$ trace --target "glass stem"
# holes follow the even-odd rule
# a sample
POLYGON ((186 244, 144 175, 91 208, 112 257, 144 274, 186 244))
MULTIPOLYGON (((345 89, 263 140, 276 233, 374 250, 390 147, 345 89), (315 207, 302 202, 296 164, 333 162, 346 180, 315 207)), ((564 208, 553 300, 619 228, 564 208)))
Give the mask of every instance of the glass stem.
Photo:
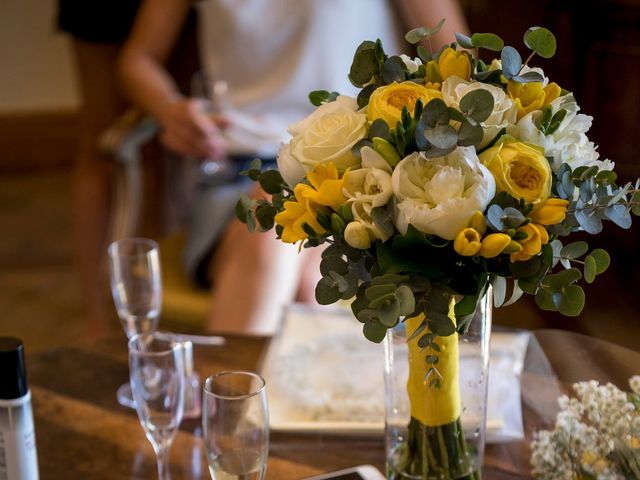
POLYGON ((170 449, 165 447, 166 448, 159 448, 157 454, 158 478, 158 480, 170 480, 170 473, 169 462, 170 454, 169 456, 170 449))

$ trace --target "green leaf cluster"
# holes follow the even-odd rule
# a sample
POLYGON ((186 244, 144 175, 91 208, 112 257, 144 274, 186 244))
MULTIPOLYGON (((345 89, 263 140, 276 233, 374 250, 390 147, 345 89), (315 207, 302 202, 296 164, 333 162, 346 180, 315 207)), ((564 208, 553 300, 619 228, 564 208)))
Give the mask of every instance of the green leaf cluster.
POLYGON ((459 146, 478 146, 482 140, 484 133, 481 123, 489 117, 493 109, 494 103, 493 97, 487 90, 477 89, 466 94, 460 101, 460 110, 449 107, 440 99, 433 99, 425 106, 415 129, 415 142, 417 146, 428 157, 439 157, 449 154, 459 146), (452 120, 460 123, 457 129, 450 124, 452 120))

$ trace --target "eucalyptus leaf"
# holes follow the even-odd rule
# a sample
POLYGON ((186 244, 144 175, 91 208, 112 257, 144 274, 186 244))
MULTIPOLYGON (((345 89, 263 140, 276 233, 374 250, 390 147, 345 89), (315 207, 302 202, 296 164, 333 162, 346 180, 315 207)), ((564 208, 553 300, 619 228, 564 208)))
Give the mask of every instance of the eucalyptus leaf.
POLYGON ((437 98, 432 100, 425 106, 421 117, 420 122, 424 124, 423 128, 430 127, 434 127, 441 124, 448 124, 450 120, 450 115, 447 105, 440 99, 437 98))
POLYGON ((363 332, 365 337, 370 341, 376 343, 381 343, 386 336, 387 328, 378 322, 374 321, 370 321, 363 325, 363 332))
POLYGON ((266 193, 273 194, 281 193, 284 185, 284 181, 279 171, 274 169, 275 170, 267 170, 261 173, 259 180, 260 185, 266 193))
POLYGON ((331 255, 333 256, 328 256, 322 259, 320 265, 320 271, 323 276, 329 276, 332 271, 341 275, 346 275, 349 271, 347 262, 340 257, 331 255))
POLYGON ((544 58, 550 58, 554 56, 557 46, 555 37, 548 29, 541 27, 532 27, 525 32, 524 37, 524 42, 526 46, 535 52, 535 53, 544 58))
POLYGON ((560 256, 568 259, 573 260, 579 258, 587 253, 589 247, 587 243, 583 241, 578 241, 566 245, 562 248, 560 252, 560 256))
POLYGON ((558 307, 558 311, 564 315, 574 317, 580 315, 585 303, 585 296, 584 291, 579 285, 571 285, 566 287, 563 293, 561 302, 558 307))
POLYGON ((368 83, 378 70, 378 60, 376 54, 376 43, 369 41, 363 41, 358 47, 355 53, 350 70, 349 77, 350 81, 357 87, 361 87, 368 83))
POLYGON ((471 37, 472 45, 479 48, 483 48, 494 51, 499 51, 503 49, 504 45, 504 41, 498 36, 492 33, 474 33, 471 37))
POLYGON ((266 231, 271 229, 274 225, 274 218, 278 211, 274 206, 268 204, 257 207, 255 212, 256 218, 261 227, 266 231))
POLYGON ((426 27, 420 27, 410 30, 405 36, 406 41, 410 43, 415 44, 419 42, 423 39, 426 39, 431 37, 440 31, 446 19, 442 18, 435 27, 430 28, 426 27))
POLYGON ((555 291, 561 290, 565 287, 572 284, 580 279, 582 276, 581 272, 576 268, 570 268, 555 274, 551 274, 546 276, 543 282, 545 286, 549 287, 555 291))
POLYGON ((396 285, 374 285, 366 288, 365 293, 366 297, 369 301, 373 301, 379 298, 389 294, 395 294, 396 289, 396 285))
POLYGON ((522 59, 520 55, 516 49, 510 46, 505 46, 502 50, 501 55, 502 71, 504 76, 509 79, 519 74, 522 67, 522 59))
POLYGON ((319 106, 326 103, 333 101, 339 96, 339 93, 335 91, 331 92, 324 90, 317 90, 309 93, 309 99, 311 103, 315 106, 319 106))
POLYGON ((390 137, 390 130, 389 126, 385 120, 380 118, 373 121, 369 128, 368 136, 370 140, 374 138, 374 137, 378 137, 388 141, 390 137))
MULTIPOLYGON (((544 78, 541 74, 535 71, 530 71, 528 72, 511 77, 511 80, 515 81, 519 83, 544 82, 544 78)), ((547 134, 554 133, 552 132, 547 132, 547 134)))
POLYGON ((371 84, 365 86, 359 93, 357 97, 358 108, 363 108, 368 105, 371 94, 376 90, 377 86, 375 84, 371 84))
POLYGON ((596 260, 590 255, 584 258, 584 267, 583 271, 585 280, 588 283, 593 283, 597 274, 597 267, 596 260))
POLYGON ((582 229, 591 234, 597 234, 601 232, 603 227, 601 219, 597 216, 586 211, 582 209, 575 212, 575 217, 579 224, 582 229))
POLYGON ((550 311, 557 311, 557 308, 554 303, 552 295, 547 290, 541 289, 535 294, 535 302, 537 306, 543 310, 550 311))
POLYGON ((458 134, 454 128, 448 124, 439 124, 434 127, 426 128, 424 131, 425 138, 433 145, 437 148, 442 149, 448 149, 455 146, 458 141, 458 134))
POLYGON ((393 235, 395 231, 395 227, 393 222, 391 218, 387 212, 386 208, 382 207, 375 207, 371 212, 371 217, 376 226, 384 233, 389 236, 393 235))
POLYGON ((468 49, 472 49, 476 46, 473 43, 471 38, 461 33, 457 32, 455 34, 456 42, 463 48, 468 49))
POLYGON ((438 311, 430 311, 428 319, 429 329, 433 332, 440 336, 448 336, 455 333, 456 329, 454 324, 450 318, 445 314, 438 311))
POLYGON ((378 308, 379 320, 383 325, 387 327, 391 327, 395 326, 398 322, 400 313, 400 305, 398 300, 394 298, 393 300, 382 305, 378 308))
POLYGON ((405 65, 403 61, 400 57, 396 56, 392 56, 387 58, 384 64, 382 71, 382 79, 385 84, 390 84, 394 82, 400 83, 407 79, 407 75, 405 69, 405 65))
POLYGON ((480 144, 484 136, 484 131, 482 127, 478 124, 473 124, 465 119, 462 123, 459 130, 458 135, 458 140, 457 144, 460 146, 476 146, 480 144))
POLYGON ((596 273, 600 274, 607 270, 610 264, 610 257, 608 253, 603 249, 598 248, 593 250, 589 255, 595 260, 596 264, 596 273))
POLYGON ((475 89, 464 95, 460 101, 460 108, 461 112, 473 118, 476 122, 480 123, 488 119, 493 111, 494 105, 493 95, 489 91, 482 89, 475 89))
POLYGON ((406 316, 411 314, 415 309, 415 298, 412 291, 407 285, 402 285, 398 287, 396 294, 399 303, 400 309, 400 315, 406 316))
POLYGON ((332 278, 327 276, 322 278, 317 284, 315 289, 315 293, 316 301, 321 305, 327 305, 332 304, 336 302, 341 298, 341 294, 335 282, 332 278))

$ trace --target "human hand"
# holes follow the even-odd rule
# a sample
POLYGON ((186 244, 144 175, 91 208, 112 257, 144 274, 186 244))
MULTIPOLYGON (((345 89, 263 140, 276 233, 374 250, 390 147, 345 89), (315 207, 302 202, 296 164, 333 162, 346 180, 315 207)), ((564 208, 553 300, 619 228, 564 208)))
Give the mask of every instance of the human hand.
POLYGON ((206 104, 202 100, 187 98, 172 101, 166 104, 159 114, 159 120, 162 126, 162 131, 160 137, 161 142, 168 148, 180 154, 197 159, 209 159, 218 160, 225 156, 225 143, 220 130, 226 126, 226 122, 223 117, 206 114, 206 104))

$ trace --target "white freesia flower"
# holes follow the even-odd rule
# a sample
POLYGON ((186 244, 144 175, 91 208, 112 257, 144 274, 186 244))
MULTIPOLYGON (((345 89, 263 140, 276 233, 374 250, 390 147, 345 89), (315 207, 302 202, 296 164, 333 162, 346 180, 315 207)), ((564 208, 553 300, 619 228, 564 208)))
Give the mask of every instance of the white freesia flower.
POLYGON ((418 70, 420 65, 422 65, 422 61, 417 57, 416 56, 413 60, 412 58, 405 54, 401 54, 400 57, 410 73, 414 73, 418 70))
MULTIPOLYGON (((357 101, 353 98, 346 96, 339 96, 335 101, 326 103, 320 106, 311 114, 301 121, 289 127, 289 132, 293 137, 290 143, 289 153, 302 167, 307 172, 313 170, 317 164, 333 162, 339 170, 343 172, 348 168, 358 165, 360 161, 351 151, 352 146, 366 136, 366 114, 358 111, 357 101)), ((283 175, 294 179, 299 171, 290 160, 283 175)))
POLYGON ((517 114, 517 109, 516 105, 504 90, 496 86, 479 82, 468 82, 456 76, 448 77, 443 83, 442 88, 442 98, 447 106, 460 109, 459 105, 462 98, 468 93, 474 90, 481 89, 488 91, 492 95, 494 102, 494 106, 491 115, 481 124, 484 131, 483 139, 479 146, 481 148, 493 140, 500 130, 516 122, 517 114))
POLYGON ((370 218, 373 208, 386 206, 393 193, 391 182, 392 169, 382 156, 370 147, 363 147, 361 151, 362 159, 362 168, 350 171, 344 176, 343 193, 351 204, 354 217, 354 221, 358 222, 364 226, 372 239, 388 240, 389 235, 381 231, 370 218))
POLYGON ((447 156, 429 159, 417 152, 405 157, 396 167, 392 176, 392 187, 397 200, 396 213, 396 227, 402 234, 406 233, 410 224, 423 233, 436 235, 447 240, 453 240, 462 229, 467 227, 474 212, 478 210, 484 211, 495 193, 495 181, 491 173, 481 164, 473 147, 459 147, 447 156))
POLYGON ((509 129, 509 133, 523 141, 535 144, 544 148, 546 156, 552 158, 551 167, 556 173, 562 163, 566 163, 573 169, 583 166, 596 166, 601 170, 613 170, 615 164, 609 160, 599 160, 599 154, 594 143, 590 141, 586 134, 592 123, 592 117, 578 113, 580 109, 571 93, 558 98, 550 104, 554 114, 561 109, 567 110, 567 114, 555 132, 546 136, 537 127, 542 115, 542 111, 535 111, 526 115, 514 126, 509 129))

